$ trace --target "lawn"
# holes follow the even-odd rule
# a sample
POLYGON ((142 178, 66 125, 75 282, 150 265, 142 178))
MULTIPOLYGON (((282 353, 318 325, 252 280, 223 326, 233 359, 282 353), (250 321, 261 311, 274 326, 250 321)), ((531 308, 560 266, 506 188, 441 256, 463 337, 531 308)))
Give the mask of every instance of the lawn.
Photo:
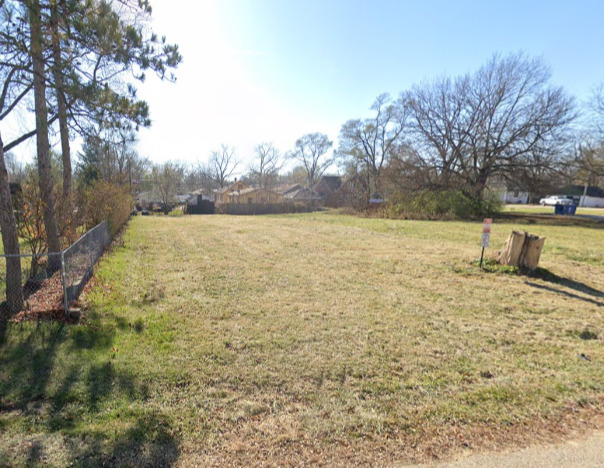
MULTIPOLYGON (((0 465, 48 465, 209 466, 387 465, 444 458, 460 450, 492 448, 528 440, 549 439, 580 427, 604 413, 604 228, 584 226, 530 225, 529 232, 547 237, 538 277, 526 277, 506 270, 481 272, 475 263, 480 254, 481 223, 383 220, 321 213, 284 216, 231 217, 225 216, 137 217, 97 268, 95 280, 84 296, 84 318, 76 325, 52 323, 9 323, 0 336, 0 465)), ((495 222, 487 255, 492 257, 515 226, 495 222)))

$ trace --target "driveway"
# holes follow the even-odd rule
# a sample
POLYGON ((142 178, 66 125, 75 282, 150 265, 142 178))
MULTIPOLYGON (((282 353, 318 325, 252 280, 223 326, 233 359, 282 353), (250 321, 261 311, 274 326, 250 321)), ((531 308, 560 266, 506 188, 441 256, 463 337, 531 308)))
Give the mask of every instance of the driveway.
MULTIPOLYGON (((515 468, 519 467, 528 468, 604 468, 604 431, 598 431, 579 441, 570 441, 549 446, 535 446, 523 449, 496 453, 473 454, 463 455, 452 461, 430 464, 412 465, 415 468, 515 468)), ((410 464, 406 467, 411 468, 410 464)))

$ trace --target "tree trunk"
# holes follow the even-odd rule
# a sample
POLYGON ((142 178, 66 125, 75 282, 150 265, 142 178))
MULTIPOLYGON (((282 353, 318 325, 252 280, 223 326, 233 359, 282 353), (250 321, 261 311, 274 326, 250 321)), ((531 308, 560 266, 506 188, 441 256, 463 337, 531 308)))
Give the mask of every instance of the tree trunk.
POLYGON ((535 270, 538 266, 540 255, 544 245, 545 237, 531 235, 527 232, 512 231, 505 244, 503 249, 500 254, 499 259, 499 263, 506 265, 513 266, 530 270, 535 270))
POLYGON ((63 77, 63 69, 62 52, 60 38, 59 22, 60 18, 59 9, 59 4, 64 2, 55 1, 51 3, 51 26, 53 61, 53 75, 55 82, 57 102, 57 110, 61 143, 63 170, 63 194, 69 212, 71 207, 72 187, 72 172, 70 152, 69 132, 67 118, 67 107, 63 77))
POLYGON ((5 165, 3 144, 0 136, 0 228, 5 255, 18 255, 15 257, 6 257, 6 297, 8 308, 14 314, 23 308, 23 293, 21 281, 21 262, 18 256, 20 252, 17 229, 11 197, 7 170, 5 165))
MULTIPOLYGON (((37 145, 37 160, 41 198, 44 206, 43 210, 48 249, 49 252, 61 252, 61 247, 58 226, 56 218, 55 205, 51 172, 50 145, 49 147, 46 95, 45 68, 43 57, 43 46, 41 26, 41 14, 39 0, 31 0, 28 4, 29 8, 31 39, 30 51, 33 67, 34 104, 35 108, 37 145)), ((53 270, 60 269, 60 261, 57 256, 49 256, 49 267, 53 270)))

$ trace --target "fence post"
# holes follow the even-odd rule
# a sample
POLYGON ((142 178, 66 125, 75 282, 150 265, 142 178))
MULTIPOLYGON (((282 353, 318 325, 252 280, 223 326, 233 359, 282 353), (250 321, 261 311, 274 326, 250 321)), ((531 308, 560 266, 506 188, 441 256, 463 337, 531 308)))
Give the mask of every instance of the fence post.
POLYGON ((67 319, 68 317, 68 312, 69 306, 67 294, 66 278, 65 269, 65 265, 64 252, 66 251, 62 251, 61 254, 61 260, 62 280, 64 296, 64 303, 65 315, 67 319))
POLYGON ((92 273, 94 266, 93 252, 92 245, 92 231, 87 234, 88 238, 89 249, 90 259, 90 273, 92 273))

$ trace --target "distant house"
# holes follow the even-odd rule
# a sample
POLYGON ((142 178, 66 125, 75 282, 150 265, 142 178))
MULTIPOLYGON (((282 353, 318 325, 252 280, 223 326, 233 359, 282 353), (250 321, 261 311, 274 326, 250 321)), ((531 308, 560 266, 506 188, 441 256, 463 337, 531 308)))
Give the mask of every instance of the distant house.
MULTIPOLYGON (((347 178, 342 184, 337 194, 337 206, 350 207, 357 209, 363 209, 367 207, 369 201, 367 197, 370 188, 366 178, 359 175, 355 175, 347 178)), ((375 200, 381 199, 380 194, 373 194, 380 197, 375 200)))
POLYGON ((563 188, 564 195, 570 195, 579 198, 579 206, 581 207, 604 208, 604 190, 596 186, 588 186, 587 189, 583 186, 574 185, 563 188))
POLYGON ((340 189, 342 185, 342 178, 339 176, 322 176, 319 181, 315 186, 314 189, 317 193, 325 198, 332 194, 337 193, 340 189))
POLYGON ((224 196, 226 203, 251 204, 268 204, 283 203, 283 195, 275 191, 260 188, 248 187, 247 188, 227 192, 224 196))
POLYGON ((342 186, 342 178, 339 176, 322 176, 317 184, 313 188, 323 199, 326 206, 334 207, 339 206, 340 197, 339 193, 342 186))
POLYGON ((174 199, 180 204, 186 203, 190 198, 191 197, 190 194, 178 194, 174 196, 174 199))
POLYGON ((229 194, 236 192, 240 192, 249 188, 250 187, 241 181, 237 181, 229 186, 226 186, 216 191, 215 192, 215 201, 216 205, 220 205, 225 204, 230 202, 229 194))
POLYGON ((208 195, 202 193, 198 193, 191 196, 187 201, 185 210, 187 214, 215 214, 215 205, 208 195))
POLYGON ((300 184, 291 184, 287 185, 284 185, 278 186, 274 188, 275 191, 282 194, 284 198, 289 194, 297 191, 303 188, 304 187, 300 184))
POLYGON ((136 205, 142 207, 142 209, 153 209, 154 205, 158 206, 162 204, 163 200, 160 194, 154 189, 150 190, 151 191, 143 192, 139 193, 136 199, 136 205))
POLYGON ((297 184, 283 192, 282 193, 284 202, 293 203, 297 203, 314 204, 322 201, 323 197, 314 190, 308 187, 303 187, 297 184))
POLYGON ((383 197, 379 194, 379 193, 375 192, 374 193, 370 195, 369 202, 370 205, 378 205, 383 203, 384 201, 383 197))
POLYGON ((203 189, 199 189, 190 193, 187 202, 194 199, 195 200, 199 199, 204 200, 211 201, 215 201, 215 193, 209 193, 207 190, 203 189))
POLYGON ((525 191, 518 187, 511 186, 507 186, 500 189, 499 194, 500 200, 505 204, 527 204, 529 200, 530 195, 528 191, 525 191))

